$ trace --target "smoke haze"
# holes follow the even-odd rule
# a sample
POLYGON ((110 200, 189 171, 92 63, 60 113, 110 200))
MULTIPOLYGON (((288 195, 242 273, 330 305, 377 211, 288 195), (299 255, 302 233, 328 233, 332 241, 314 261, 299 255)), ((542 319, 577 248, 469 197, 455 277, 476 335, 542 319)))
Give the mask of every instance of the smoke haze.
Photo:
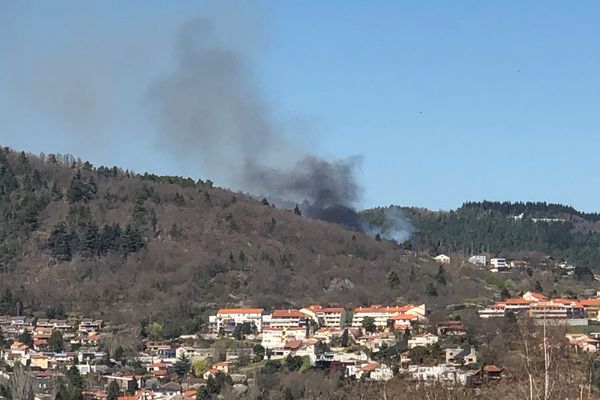
POLYGON ((394 241, 398 243, 406 242, 412 236, 415 231, 414 227, 402 209, 396 206, 390 206, 390 207, 383 209, 384 222, 382 226, 376 226, 363 224, 362 229, 364 232, 372 236, 379 234, 381 238, 394 241))
POLYGON ((359 227, 358 218, 353 209, 360 196, 360 189, 355 178, 355 171, 360 163, 360 157, 353 157, 343 160, 327 160, 304 152, 284 134, 284 129, 274 121, 258 87, 254 84, 249 66, 241 55, 218 44, 211 20, 196 19, 184 25, 178 37, 176 51, 177 63, 172 73, 154 84, 148 95, 156 110, 159 139, 166 149, 197 159, 209 176, 221 176, 238 188, 259 195, 268 195, 299 203, 305 203, 302 210, 310 216, 344 224, 354 228, 359 227))

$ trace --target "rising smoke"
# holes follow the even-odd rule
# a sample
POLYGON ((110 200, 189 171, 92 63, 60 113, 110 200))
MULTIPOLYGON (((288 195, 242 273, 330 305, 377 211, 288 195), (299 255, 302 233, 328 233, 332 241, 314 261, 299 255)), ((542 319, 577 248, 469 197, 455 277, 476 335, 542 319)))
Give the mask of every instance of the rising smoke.
POLYGON ((390 206, 390 207, 383 209, 383 224, 376 226, 363 223, 362 230, 369 235, 374 236, 378 234, 383 238, 388 240, 392 240, 398 243, 402 243, 408 240, 414 233, 415 229, 402 209, 396 206, 390 206))
POLYGON ((241 189, 257 195, 268 195, 302 204, 303 212, 309 216, 343 224, 355 229, 360 228, 360 218, 353 209, 361 193, 355 178, 355 171, 360 163, 360 157, 353 157, 343 160, 328 160, 306 153, 282 133, 283 129, 275 123, 242 55, 217 43, 211 20, 196 19, 185 25, 179 35, 176 48, 177 60, 175 69, 151 88, 149 96, 157 111, 159 139, 168 149, 197 158, 205 173, 222 177, 241 189))

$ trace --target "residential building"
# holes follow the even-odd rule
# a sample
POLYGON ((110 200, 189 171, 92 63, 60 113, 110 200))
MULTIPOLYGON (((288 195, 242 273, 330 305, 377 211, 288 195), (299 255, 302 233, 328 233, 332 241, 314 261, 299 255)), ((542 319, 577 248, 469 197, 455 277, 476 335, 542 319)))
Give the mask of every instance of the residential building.
POLYGON ((421 346, 426 347, 439 342, 439 336, 429 333, 423 333, 425 334, 416 335, 412 337, 408 340, 408 348, 411 349, 415 347, 421 346))
POLYGON ((393 316, 389 319, 393 321, 394 329, 401 330, 412 329, 412 323, 418 321, 418 316, 414 315, 401 313, 393 316))
POLYGON ((490 261, 490 269, 493 271, 498 272, 507 271, 510 267, 507 263, 506 259, 504 258, 492 258, 490 261))
POLYGON ((226 333, 231 333, 235 330, 235 326, 246 323, 253 324, 259 333, 262 329, 264 308, 223 308, 218 310, 216 315, 212 316, 209 316, 209 328, 212 332, 217 333, 222 331, 226 333))
POLYGON ((466 330, 462 322, 458 320, 447 321, 441 322, 437 324, 437 335, 458 336, 466 336, 466 330))
POLYGON ((468 262, 475 265, 482 266, 486 266, 487 264, 487 256, 483 255, 474 255, 469 258, 468 257, 468 262))
POLYGON ((410 304, 403 306, 392 306, 372 305, 369 307, 358 307, 353 310, 353 314, 352 327, 360 328, 365 317, 373 318, 375 325, 379 328, 383 328, 388 326, 388 321, 399 315, 412 315, 418 318, 415 320, 424 319, 426 313, 425 304, 417 305, 410 304))
POLYGON ((477 374, 477 371, 466 371, 460 370, 455 367, 442 364, 434 366, 421 366, 413 365, 409 366, 408 371, 410 378, 414 381, 426 383, 431 383, 436 382, 443 385, 452 386, 457 384, 466 385, 469 379, 473 377, 477 374))
POLYGON ((503 371, 503 369, 498 367, 495 365, 484 365, 481 370, 480 373, 481 378, 485 381, 490 380, 497 380, 501 379, 503 371))
POLYGON ((540 293, 531 291, 527 291, 522 297, 524 299, 531 302, 534 302, 545 301, 549 299, 544 295, 540 293))
POLYGON ((524 260, 512 260, 509 262, 509 266, 512 268, 525 268, 529 266, 529 265, 528 261, 524 260))
POLYGON ((579 301, 575 299, 557 298, 548 299, 542 294, 534 292, 527 292, 520 298, 511 298, 497 302, 489 307, 478 311, 480 318, 504 317, 507 311, 511 311, 515 313, 522 312, 526 312, 532 317, 538 319, 553 319, 574 320, 586 318, 586 309, 593 310, 600 305, 594 301, 579 301))
POLYGON ((272 349, 283 345, 287 340, 300 339, 304 339, 306 336, 306 328, 302 327, 290 328, 281 328, 265 327, 263 328, 261 344, 265 349, 272 349))
POLYGON ((308 323, 308 316, 299 310, 297 309, 280 309, 278 310, 274 310, 270 316, 266 316, 264 320, 264 325, 273 328, 293 328, 306 327, 308 323))
POLYGON ((574 346, 576 350, 578 350, 589 353, 596 353, 600 348, 600 340, 592 338, 586 334, 576 334, 570 333, 565 335, 570 344, 574 346))
POLYGON ((385 364, 381 364, 377 362, 367 362, 369 363, 358 365, 358 366, 354 364, 346 368, 346 372, 348 376, 352 376, 357 379, 361 379, 364 377, 365 379, 379 381, 387 381, 393 378, 393 372, 391 368, 385 364))
POLYGON ((318 322, 320 327, 335 328, 341 328, 345 326, 346 312, 344 308, 340 307, 323 307, 319 305, 312 305, 302 309, 299 311, 308 316, 316 322, 318 322))
POLYGON ((441 254, 435 257, 434 258, 435 261, 442 264, 449 264, 451 261, 450 257, 444 254, 441 254))
POLYGON ((473 347, 468 346, 463 348, 450 348, 445 350, 445 356, 446 364, 452 366, 465 366, 475 364, 477 363, 477 357, 475 351, 473 347))

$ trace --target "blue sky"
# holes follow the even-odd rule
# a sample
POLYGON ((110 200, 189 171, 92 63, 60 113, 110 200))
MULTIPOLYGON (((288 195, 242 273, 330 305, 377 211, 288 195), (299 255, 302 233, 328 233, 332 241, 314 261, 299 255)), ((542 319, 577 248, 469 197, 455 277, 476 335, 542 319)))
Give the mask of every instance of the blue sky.
POLYGON ((19 149, 74 154, 98 164, 118 165, 135 170, 206 177, 194 163, 163 151, 152 134, 154 128, 144 98, 148 85, 172 67, 174 38, 180 26, 195 16, 213 18, 224 44, 245 57, 273 117, 301 147, 332 159, 362 154, 363 162, 357 176, 364 190, 360 207, 396 204, 448 209, 470 200, 535 200, 566 203, 583 210, 600 211, 600 156, 600 2, 497 1, 373 1, 266 1, 258 3, 202 3, 163 1, 33 2, 4 1, 0 7, 0 143, 19 149))

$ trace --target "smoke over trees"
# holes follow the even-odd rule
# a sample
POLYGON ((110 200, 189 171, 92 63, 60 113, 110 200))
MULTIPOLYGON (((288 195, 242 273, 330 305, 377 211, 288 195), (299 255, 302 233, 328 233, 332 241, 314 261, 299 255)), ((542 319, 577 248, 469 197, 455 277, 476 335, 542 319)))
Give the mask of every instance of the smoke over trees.
POLYGON ((187 157, 194 157, 209 174, 222 177, 239 188, 258 195, 267 195, 298 203, 304 203, 303 209, 304 215, 342 223, 358 229, 360 221, 353 209, 361 193, 354 174, 361 157, 353 157, 343 160, 328 160, 306 153, 283 133, 284 129, 274 121, 258 87, 253 81, 249 67, 241 54, 219 44, 211 20, 196 19, 186 24, 179 33, 176 49, 177 62, 174 70, 170 74, 154 84, 148 95, 157 113, 159 139, 166 149, 187 157))

